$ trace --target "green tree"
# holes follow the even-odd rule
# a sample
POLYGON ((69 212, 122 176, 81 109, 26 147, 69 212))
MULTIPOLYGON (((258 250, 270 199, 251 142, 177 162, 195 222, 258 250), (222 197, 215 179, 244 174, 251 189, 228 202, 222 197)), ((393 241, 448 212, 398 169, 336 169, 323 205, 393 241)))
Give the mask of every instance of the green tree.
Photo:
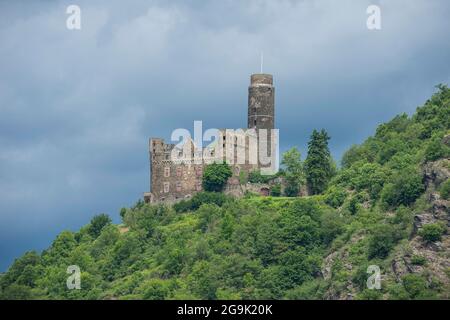
POLYGON ((203 173, 203 179, 202 184, 205 191, 218 192, 222 191, 228 180, 232 175, 232 171, 229 165, 225 163, 212 163, 214 164, 207 165, 203 173))
POLYGON ((442 225, 439 223, 435 223, 431 224, 425 224, 419 232, 419 234, 425 241, 430 242, 440 241, 441 239, 442 234, 445 232, 446 228, 442 225))
POLYGON ((325 244, 329 244, 340 234, 341 234, 344 228, 344 221, 342 217, 338 213, 334 212, 326 212, 321 217, 321 235, 323 240, 325 244))
POLYGON ((181 212, 194 211, 204 204, 214 204, 220 207, 227 202, 232 201, 232 198, 222 193, 212 192, 199 192, 194 195, 191 199, 187 200, 183 200, 173 205, 173 207, 177 212, 181 212))
POLYGON ((398 229, 393 226, 388 224, 379 225, 375 228, 371 237, 369 241, 368 255, 369 259, 376 258, 383 258, 387 257, 391 250, 397 242, 402 236, 398 229))
MULTIPOLYGON (((7 273, 0 278, 0 288, 8 286, 14 283, 25 286, 30 287, 34 287, 37 280, 41 274, 41 257, 34 251, 27 252, 21 257, 15 260, 9 269, 7 273)), ((19 289, 21 287, 17 287, 13 292, 24 291, 19 289)))
POLYGON ((88 231, 88 232, 93 238, 97 238, 100 234, 102 229, 106 226, 110 224, 112 222, 110 217, 106 214, 101 214, 94 216, 91 221, 88 231))
POLYGON ((402 279, 403 285, 410 298, 413 299, 418 298, 423 295, 426 294, 427 288, 426 280, 422 277, 418 275, 414 274, 408 274, 402 277, 402 279))
POLYGON ((334 173, 333 161, 328 146, 328 142, 330 138, 326 131, 323 129, 320 131, 314 130, 308 143, 308 153, 304 167, 308 189, 313 194, 320 194, 325 190, 334 173))
POLYGON ((428 161, 433 161, 450 156, 450 147, 449 147, 443 143, 442 138, 443 138, 441 133, 440 135, 436 135, 432 137, 431 141, 428 144, 425 150, 425 160, 428 161))
POLYGON ((411 204, 422 194, 425 189, 422 179, 422 177, 417 170, 413 168, 409 168, 397 173, 391 178, 391 182, 385 185, 381 193, 381 199, 384 206, 386 208, 394 207, 399 205, 403 205, 407 206, 411 204))
POLYGON ((8 287, 2 292, 0 292, 0 299, 5 300, 28 300, 32 298, 32 295, 31 288, 23 285, 15 284, 13 284, 8 287))
POLYGON ((272 185, 270 189, 270 195, 276 197, 282 196, 281 195, 281 184, 277 183, 277 184, 272 185))
POLYGON ((301 155, 297 148, 294 147, 287 151, 283 154, 283 158, 281 163, 284 168, 284 173, 286 181, 285 194, 288 196, 297 196, 299 192, 301 185, 304 184, 303 164, 301 160, 301 155))
POLYGON ((440 189, 440 194, 443 199, 448 200, 449 200, 450 192, 450 181, 449 179, 447 180, 441 184, 440 189))
POLYGON ((343 188, 339 186, 334 185, 329 188, 328 188, 326 193, 325 196, 325 202, 329 205, 335 208, 337 208, 341 206, 344 202, 347 196, 347 191, 343 188))
POLYGON ((165 280, 159 279, 150 279, 143 284, 143 289, 144 291, 143 298, 147 300, 163 300, 167 297, 170 292, 169 284, 165 280))

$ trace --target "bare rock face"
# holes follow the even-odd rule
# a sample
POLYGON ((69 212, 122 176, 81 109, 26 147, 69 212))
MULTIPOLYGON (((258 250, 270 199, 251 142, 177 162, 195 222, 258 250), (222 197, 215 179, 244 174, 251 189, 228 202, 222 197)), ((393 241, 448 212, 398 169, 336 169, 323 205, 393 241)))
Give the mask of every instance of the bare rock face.
MULTIPOLYGON (((450 160, 446 159, 440 159, 440 160, 428 163, 424 165, 423 170, 424 181, 427 187, 428 200, 432 207, 427 211, 417 215, 414 218, 414 231, 416 231, 424 225, 430 223, 434 223, 438 221, 446 222, 447 226, 450 226, 450 201, 441 199, 439 193, 436 192, 441 184, 450 177, 450 160)), ((447 136, 450 140, 450 135, 447 136)))
POLYGON ((391 265, 392 271, 397 281, 400 281, 401 277, 409 272, 407 264, 405 262, 404 258, 399 256, 399 257, 394 258, 391 265))
MULTIPOLYGON (((392 270, 398 280, 404 273, 419 273, 426 269, 431 275, 439 280, 448 291, 450 287, 449 278, 446 273, 450 267, 450 239, 448 227, 450 226, 450 201, 442 199, 437 191, 440 185, 450 177, 449 164, 449 159, 442 159, 437 161, 428 163, 424 165, 423 170, 424 181, 427 187, 428 201, 431 203, 429 209, 414 216, 414 226, 412 234, 410 238, 409 247, 412 249, 410 254, 395 259, 392 265, 392 270), (425 242, 418 234, 419 231, 425 224, 444 222, 447 226, 447 230, 443 236, 441 241, 431 242, 425 242), (420 256, 426 259, 426 266, 416 266, 411 263, 411 257, 414 255, 420 256)), ((450 136, 446 137, 450 140, 450 136)))
MULTIPOLYGON (((338 250, 331 253, 324 259, 321 269, 321 274, 325 280, 329 280, 333 277, 332 271, 334 263, 339 260, 344 261, 343 268, 350 274, 354 266, 349 262, 349 250, 348 252, 349 247, 345 246, 338 250)), ((345 290, 331 286, 324 295, 324 299, 331 300, 352 300, 357 293, 357 289, 353 285, 350 275, 346 280, 345 285, 345 290)), ((355 243, 362 240, 365 236, 356 234, 348 241, 351 243, 355 243)))
POLYGON ((424 181, 428 190, 431 192, 439 187, 441 183, 447 180, 450 176, 450 169, 449 171, 450 159, 442 159, 437 161, 428 163, 424 165, 423 169, 424 181))
MULTIPOLYGON (((450 201, 442 199, 438 191, 441 184, 450 177, 450 159, 441 159, 437 161, 428 163, 423 166, 423 178, 426 185, 426 197, 428 204, 427 208, 414 216, 413 230, 408 241, 404 242, 393 254, 390 267, 382 271, 382 284, 391 281, 399 283, 406 274, 419 274, 427 277, 429 284, 438 282, 442 287, 441 294, 443 298, 450 298, 450 279, 447 274, 450 269, 450 233, 448 229, 450 225, 450 201), (441 241, 427 242, 418 234, 424 225, 443 222, 447 225, 447 230, 442 236, 441 241), (424 258, 425 263, 418 263, 416 257, 424 258)), ((349 275, 356 266, 349 262, 349 247, 364 238, 366 234, 355 234, 346 245, 331 253, 323 260, 321 271, 324 280, 333 280, 333 267, 335 263, 341 261, 341 270, 349 275)), ((353 299, 358 293, 359 289, 354 287, 350 276, 339 286, 331 285, 324 295, 324 299, 340 299, 344 300, 353 299)), ((386 218, 392 217, 393 212, 386 212, 386 218)))

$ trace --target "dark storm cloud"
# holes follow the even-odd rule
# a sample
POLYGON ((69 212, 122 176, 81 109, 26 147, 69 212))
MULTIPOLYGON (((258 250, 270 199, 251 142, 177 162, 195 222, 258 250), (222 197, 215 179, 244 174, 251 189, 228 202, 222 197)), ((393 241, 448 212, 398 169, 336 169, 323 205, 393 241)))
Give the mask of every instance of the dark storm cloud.
POLYGON ((192 128, 194 120, 204 120, 204 128, 217 127, 237 128, 246 125, 247 88, 250 74, 259 71, 259 54, 264 51, 266 72, 274 74, 276 90, 276 120, 283 150, 296 144, 305 155, 305 145, 312 128, 326 128, 332 136, 331 147, 336 159, 351 144, 360 142, 374 131, 376 125, 401 112, 410 113, 432 93, 434 84, 449 81, 449 21, 446 15, 450 6, 449 1, 330 1, 136 1, 65 1, 1 2, 0 10, 0 270, 5 269, 12 259, 28 249, 43 249, 61 229, 77 229, 95 213, 108 212, 118 221, 118 208, 134 203, 148 187, 148 164, 147 141, 149 136, 169 137, 172 130, 179 127, 192 128), (369 31, 366 27, 366 7, 373 3, 380 4, 382 12, 382 31, 369 31), (65 8, 74 2, 82 9, 82 30, 67 31, 65 8))

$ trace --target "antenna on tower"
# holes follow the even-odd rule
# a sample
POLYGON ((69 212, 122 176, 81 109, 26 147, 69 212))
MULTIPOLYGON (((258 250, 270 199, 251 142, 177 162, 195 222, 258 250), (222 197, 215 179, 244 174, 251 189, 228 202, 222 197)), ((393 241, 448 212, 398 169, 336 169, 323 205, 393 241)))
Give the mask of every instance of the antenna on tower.
POLYGON ((261 60, 260 69, 260 73, 263 74, 263 52, 261 52, 261 60))

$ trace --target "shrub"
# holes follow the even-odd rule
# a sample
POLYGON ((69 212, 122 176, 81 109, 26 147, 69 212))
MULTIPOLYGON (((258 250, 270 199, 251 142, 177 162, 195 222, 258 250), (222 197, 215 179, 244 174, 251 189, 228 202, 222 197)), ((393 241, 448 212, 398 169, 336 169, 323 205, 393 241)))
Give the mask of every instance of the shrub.
POLYGON ((271 196, 277 197, 281 196, 281 184, 276 184, 271 186, 270 191, 271 196))
POLYGON ((335 208, 341 207, 346 198, 347 194, 346 190, 344 188, 336 186, 331 186, 327 191, 325 195, 325 202, 329 205, 335 208))
POLYGON ((222 206, 225 202, 233 199, 222 193, 212 192, 199 192, 194 195, 191 199, 187 200, 183 200, 173 205, 176 212, 182 212, 193 211, 199 208, 203 204, 214 204, 218 206, 222 206))
POLYGON ((101 231, 104 227, 108 225, 112 222, 110 217, 106 214, 100 214, 95 216, 94 216, 91 221, 90 225, 88 229, 88 233, 93 237, 96 238, 100 235, 101 231))
POLYGON ((337 236, 343 232, 344 228, 344 221, 342 217, 336 212, 327 212, 322 215, 320 219, 321 219, 321 229, 322 237, 323 241, 327 244, 331 243, 337 236))
POLYGON ((345 168, 350 168, 352 164, 360 160, 365 160, 362 147, 357 145, 352 145, 343 155, 341 161, 342 168, 347 169, 345 168))
POLYGON ((444 233, 445 229, 442 225, 438 223, 434 223, 434 224, 425 224, 419 232, 419 234, 425 241, 430 242, 440 241, 441 239, 442 234, 444 233))
POLYGON ((440 194, 443 199, 448 200, 449 200, 450 190, 450 181, 448 178, 446 181, 441 184, 440 190, 440 194))
POLYGON ((304 300, 319 299, 323 298, 325 287, 324 281, 319 279, 313 279, 315 280, 305 282, 301 285, 287 291, 285 297, 285 298, 291 300, 304 300))
POLYGON ((421 265, 419 266, 425 265, 427 260, 426 259, 426 258, 421 256, 415 255, 413 255, 411 259, 411 263, 414 265, 421 265))
POLYGON ((410 274, 403 276, 402 280, 403 284, 403 285, 409 296, 409 297, 413 299, 418 297, 423 294, 427 291, 427 287, 426 282, 424 278, 418 275, 414 274, 410 274))
POLYGON ((351 214, 354 215, 357 213, 360 207, 359 200, 358 202, 358 197, 354 196, 350 199, 350 200, 348 204, 348 209, 351 214))
POLYGON ((293 184, 290 184, 286 185, 284 192, 286 197, 287 196, 290 197, 294 197, 298 196, 300 189, 301 188, 297 185, 293 184))
POLYGON ((376 163, 366 163, 361 165, 361 167, 357 167, 356 171, 353 176, 350 180, 352 186, 358 191, 367 190, 367 191, 372 199, 377 199, 379 194, 382 189, 386 179, 386 170, 380 165, 376 163))
POLYGON ((366 289, 361 292, 361 293, 357 295, 357 299, 360 300, 378 300, 382 299, 382 293, 378 290, 370 289, 366 289))
POLYGON ((443 143, 442 141, 442 137, 438 135, 433 137, 431 141, 428 144, 425 150, 425 160, 428 161, 434 161, 441 158, 448 157, 450 154, 450 148, 443 143))
POLYGON ((214 164, 207 165, 203 173, 203 177, 202 184, 205 191, 217 192, 222 191, 228 180, 232 176, 232 172, 230 166, 226 163, 212 163, 214 164))
POLYGON ((143 298, 147 300, 163 300, 167 297, 170 292, 170 289, 166 281, 159 279, 151 279, 149 280, 143 284, 144 289, 143 298))
POLYGON ((401 238, 401 234, 399 234, 398 229, 391 225, 387 224, 385 225, 381 225, 376 227, 369 241, 368 255, 369 259, 376 258, 383 258, 387 257, 391 250, 399 239, 401 238))
POLYGON ((393 177, 391 182, 385 185, 381 193, 381 197, 383 206, 387 208, 396 207, 394 206, 403 205, 407 206, 411 204, 422 194, 425 189, 421 176, 415 169, 411 168, 403 171, 397 174, 393 177))

